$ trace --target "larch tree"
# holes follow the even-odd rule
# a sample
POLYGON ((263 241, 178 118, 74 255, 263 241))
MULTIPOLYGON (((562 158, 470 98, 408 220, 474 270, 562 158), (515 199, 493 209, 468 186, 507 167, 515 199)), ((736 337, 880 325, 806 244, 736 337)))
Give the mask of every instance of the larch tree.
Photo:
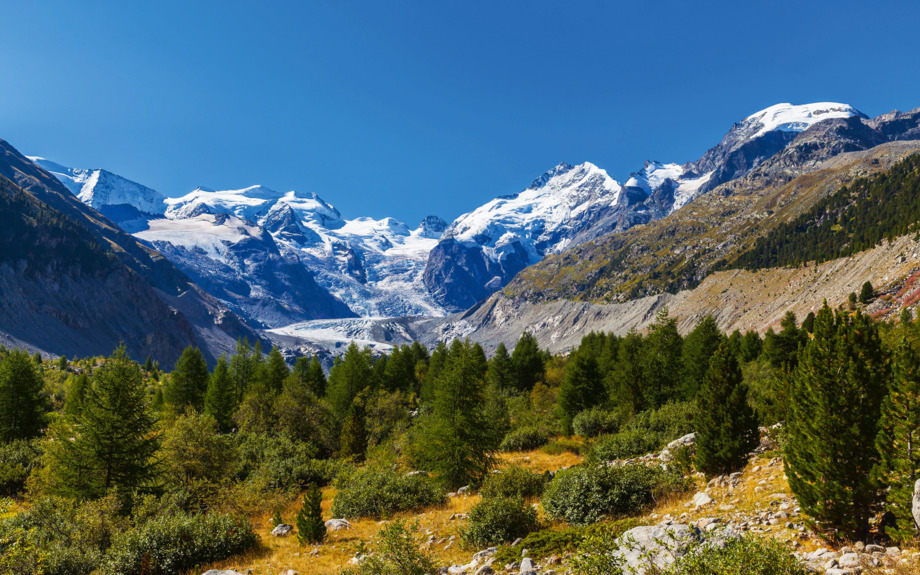
POLYGON ((164 391, 164 399, 173 409, 177 413, 182 413, 186 407, 191 407, 200 412, 204 409, 204 397, 208 386, 209 374, 207 364, 202 353, 199 348, 189 346, 182 353, 173 371, 170 375, 170 379, 164 391))
POLYGON ((151 487, 155 476, 155 455, 159 443, 148 407, 147 397, 140 366, 130 359, 122 345, 95 372, 83 402, 82 412, 75 416, 65 418, 55 430, 55 440, 50 443, 47 453, 52 493, 81 498, 97 498, 106 495, 109 490, 117 488, 124 493, 151 487))
POLYGON ((0 441, 9 441, 17 439, 26 439, 38 436, 45 424, 45 407, 46 401, 43 391, 43 381, 34 362, 25 351, 15 350, 0 362, 0 441))
POLYGON ((222 355, 209 379, 204 405, 205 413, 213 417, 219 430, 223 432, 230 431, 233 427, 233 415, 237 407, 237 399, 236 390, 230 372, 226 355, 222 355))

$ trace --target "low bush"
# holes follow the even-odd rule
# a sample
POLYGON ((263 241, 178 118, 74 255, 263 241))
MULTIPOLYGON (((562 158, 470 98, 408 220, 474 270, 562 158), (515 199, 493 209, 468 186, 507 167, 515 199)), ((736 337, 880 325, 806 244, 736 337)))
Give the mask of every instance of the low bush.
POLYGON ((615 434, 600 437, 593 445, 589 454, 592 459, 599 461, 610 461, 640 456, 658 450, 661 446, 661 439, 656 432, 644 429, 630 428, 621 431, 615 434))
POLYGON ((573 430, 575 434, 585 437, 595 437, 599 435, 616 433, 619 429, 621 424, 620 417, 618 414, 611 411, 600 406, 596 406, 578 413, 573 420, 573 430))
POLYGON ((559 455, 566 452, 578 455, 581 454, 584 447, 584 442, 577 439, 560 437, 548 443, 540 448, 541 451, 550 455, 559 455))
MULTIPOLYGON (((804 575, 810 571, 779 541, 746 536, 715 545, 709 544, 705 539, 692 545, 685 554, 666 567, 655 566, 647 569, 659 575, 804 575)), ((577 575, 630 575, 636 572, 635 568, 626 565, 617 552, 631 547, 603 534, 585 538, 573 562, 573 572, 577 575)))
POLYGON ((446 497, 428 478, 420 475, 408 476, 381 469, 366 468, 353 473, 345 485, 336 494, 330 511, 334 517, 356 518, 365 517, 382 518, 401 511, 415 510, 447 503, 446 497))
POLYGON ((525 451, 535 449, 544 445, 548 442, 548 435, 546 431, 537 427, 526 427, 509 432, 500 443, 500 450, 505 451, 525 451))
POLYGON ((468 527, 462 532, 462 539, 467 545, 481 547, 500 543, 513 541, 528 534, 538 528, 537 511, 520 496, 512 497, 497 497, 483 499, 470 510, 468 527))
POLYGON ((414 534, 418 532, 418 523, 407 524, 403 521, 395 521, 376 534, 378 541, 373 546, 373 552, 365 557, 357 566, 344 569, 339 575, 425 575, 438 572, 433 558, 420 550, 414 534))
POLYGON ((527 535, 518 545, 501 547, 496 554, 495 563, 502 565, 519 561, 524 549, 528 549, 528 555, 538 561, 555 555, 560 557, 577 551, 586 537, 601 536, 608 540, 615 539, 628 530, 641 524, 640 518, 627 518, 609 522, 605 522, 587 526, 572 526, 561 529, 534 531, 527 535))
POLYGON ((563 519, 575 525, 585 525, 626 513, 634 513, 653 501, 656 496, 686 488, 686 481, 675 473, 639 465, 608 466, 602 465, 587 465, 560 471, 546 489, 541 501, 546 512, 553 517, 563 519))
POLYGON ((483 497, 511 497, 518 496, 526 499, 541 496, 549 477, 545 474, 539 474, 521 466, 513 466, 503 470, 489 474, 480 488, 480 492, 483 497))
POLYGON ((693 416, 696 409, 695 402, 674 402, 664 405, 656 410, 648 410, 640 413, 627 425, 631 429, 643 429, 657 434, 660 439, 662 446, 671 441, 694 431, 693 416))
POLYGON ((298 491, 312 484, 326 485, 332 482, 339 473, 348 468, 348 464, 339 461, 316 459, 319 450, 309 443, 292 440, 284 436, 272 436, 248 433, 240 433, 237 438, 237 462, 233 474, 236 479, 249 481, 255 488, 265 490, 287 490, 298 491))
POLYGON ((221 560, 246 551, 256 545, 257 538, 248 520, 219 514, 197 515, 179 513, 154 518, 139 527, 120 534, 115 540, 105 559, 103 572, 112 575, 169 575, 193 568, 198 565, 221 560))

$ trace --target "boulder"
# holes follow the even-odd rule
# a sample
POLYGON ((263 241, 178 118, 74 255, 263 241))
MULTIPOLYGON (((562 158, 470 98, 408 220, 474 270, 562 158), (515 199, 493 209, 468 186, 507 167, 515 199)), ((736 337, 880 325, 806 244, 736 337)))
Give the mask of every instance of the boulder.
POLYGON ((270 535, 277 537, 285 537, 289 535, 293 531, 294 527, 292 525, 281 523, 276 525, 272 531, 270 535))
POLYGON ((536 571, 536 568, 534 564, 532 558, 526 557, 521 560, 519 572, 521 574, 530 573, 536 571))
POLYGON ((912 502, 912 514, 916 525, 920 525, 920 479, 915 483, 914 488, 912 502))
POLYGON ((234 570, 221 570, 214 569, 206 571, 202 575, 245 575, 234 570))
POLYGON ((699 492, 693 497, 692 502, 694 508, 698 509, 707 505, 713 503, 713 498, 704 492, 699 492))
POLYGON ((329 531, 333 531, 346 530, 351 528, 350 522, 345 519, 330 519, 325 522, 326 529, 329 531))
POLYGON ((619 540, 619 549, 613 553, 622 560, 625 572, 643 575, 648 571, 653 572, 663 569, 688 552, 692 544, 701 541, 701 535, 695 527, 683 524, 676 524, 664 526, 651 526, 637 527, 629 530, 622 535, 619 540))

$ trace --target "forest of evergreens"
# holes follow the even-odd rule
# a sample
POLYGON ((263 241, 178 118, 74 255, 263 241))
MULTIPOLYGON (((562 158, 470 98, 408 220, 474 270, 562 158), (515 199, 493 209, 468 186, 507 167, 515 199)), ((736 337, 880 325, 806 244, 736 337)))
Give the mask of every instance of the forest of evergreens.
MULTIPOLYGON (((21 510, 0 520, 0 570, 54 574, 175 573, 243 552, 259 543, 249 517, 303 499, 301 512, 292 519, 303 544, 324 540, 319 486, 334 485, 333 517, 383 517, 445 505, 445 493, 469 485, 484 497, 472 511, 462 541, 471 548, 507 542, 544 529, 530 504, 539 500, 547 516, 580 529, 595 524, 621 526, 661 494, 685 490, 694 468, 712 477, 741 469, 760 440, 758 427, 782 423, 781 444, 790 486, 816 531, 842 539, 866 536, 872 515, 886 509, 892 517, 880 535, 906 541, 916 534, 909 506, 913 483, 920 474, 920 459, 911 446, 920 424, 915 412, 920 396, 920 326, 905 313, 898 323, 877 323, 859 311, 824 308, 801 324, 789 313, 777 331, 723 334, 710 316, 683 337, 664 309, 646 333, 589 334, 566 356, 551 356, 526 332, 510 352, 501 344, 490 359, 476 342, 456 340, 429 350, 417 342, 378 356, 352 343, 325 374, 319 357, 298 357, 289 364, 276 347, 264 354, 259 343, 238 342, 237 351, 210 370, 199 350, 189 347, 168 373, 149 360, 140 365, 119 348, 110 357, 47 361, 18 350, 0 350, 0 495, 21 510), (500 450, 580 451, 585 463, 550 477, 516 467, 494 475, 500 450), (668 469, 636 463, 610 467, 603 463, 645 455, 690 432, 696 432, 695 449, 678 452, 668 469)), ((398 521, 380 536, 398 552, 408 536, 398 521)), ((388 572, 384 552, 352 572, 388 572)), ((431 559, 413 555, 411 560, 426 569, 431 559)), ((589 544, 594 532, 576 531, 589 544)))
POLYGON ((796 265, 813 261, 820 262, 852 255, 878 245, 884 239, 891 239, 916 230, 914 226, 920 219, 920 156, 914 155, 903 160, 889 170, 868 178, 860 178, 816 203, 813 207, 791 220, 779 225, 757 240, 753 246, 741 254, 732 262, 723 262, 720 267, 736 267, 749 270, 796 265))

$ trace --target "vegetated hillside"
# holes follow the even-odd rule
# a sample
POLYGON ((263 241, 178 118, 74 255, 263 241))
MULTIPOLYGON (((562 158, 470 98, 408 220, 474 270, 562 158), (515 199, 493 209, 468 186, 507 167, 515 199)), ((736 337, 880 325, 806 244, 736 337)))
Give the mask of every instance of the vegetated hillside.
MULTIPOLYGON (((605 237, 544 260, 520 273, 503 292, 506 297, 531 302, 544 302, 556 299, 607 303, 622 302, 651 295, 677 292, 697 286, 722 258, 735 258, 773 228, 805 212, 822 199, 854 181, 889 169, 902 159, 920 149, 919 142, 890 142, 865 151, 844 153, 810 167, 800 167, 790 171, 776 166, 783 158, 772 158, 746 177, 720 186, 664 219, 605 237)), ((805 131, 800 138, 812 135, 805 131)))
POLYGON ((123 340, 132 356, 141 357, 152 356, 170 365, 188 344, 198 345, 210 360, 233 348, 236 339, 243 335, 255 340, 257 335, 224 306, 193 283, 160 254, 141 244, 77 198, 55 178, 29 161, 6 142, 0 139, 0 180, 10 213, 5 215, 15 227, 4 229, 3 296, 0 330, 17 342, 28 344, 51 354, 90 355, 105 353, 123 340))
POLYGON ((920 221, 920 154, 906 158, 888 171, 869 178, 861 178, 818 202, 808 210, 792 220, 779 225, 757 240, 752 247, 740 255, 729 265, 746 269, 755 269, 799 264, 810 261, 822 261, 854 254, 876 245, 883 239, 905 234, 920 221))
POLYGON ((688 333, 704 316, 713 315, 720 329, 727 332, 754 330, 762 332, 778 325, 786 313, 791 311, 801 320, 810 312, 816 311, 825 299, 833 306, 845 304, 850 293, 857 293, 867 280, 874 286, 877 298, 866 309, 876 318, 894 318, 905 306, 915 311, 920 294, 920 244, 913 232, 852 256, 840 258, 815 265, 771 268, 752 271, 737 269, 712 272, 694 289, 605 304, 561 299, 547 302, 522 301, 497 294, 476 308, 427 330, 422 339, 427 343, 457 337, 469 337, 481 343, 486 350, 494 350, 500 341, 508 345, 524 331, 533 333, 541 346, 557 354, 575 347, 586 332, 599 331, 623 335, 631 329, 644 330, 653 322, 658 311, 667 306, 681 333, 688 333))

